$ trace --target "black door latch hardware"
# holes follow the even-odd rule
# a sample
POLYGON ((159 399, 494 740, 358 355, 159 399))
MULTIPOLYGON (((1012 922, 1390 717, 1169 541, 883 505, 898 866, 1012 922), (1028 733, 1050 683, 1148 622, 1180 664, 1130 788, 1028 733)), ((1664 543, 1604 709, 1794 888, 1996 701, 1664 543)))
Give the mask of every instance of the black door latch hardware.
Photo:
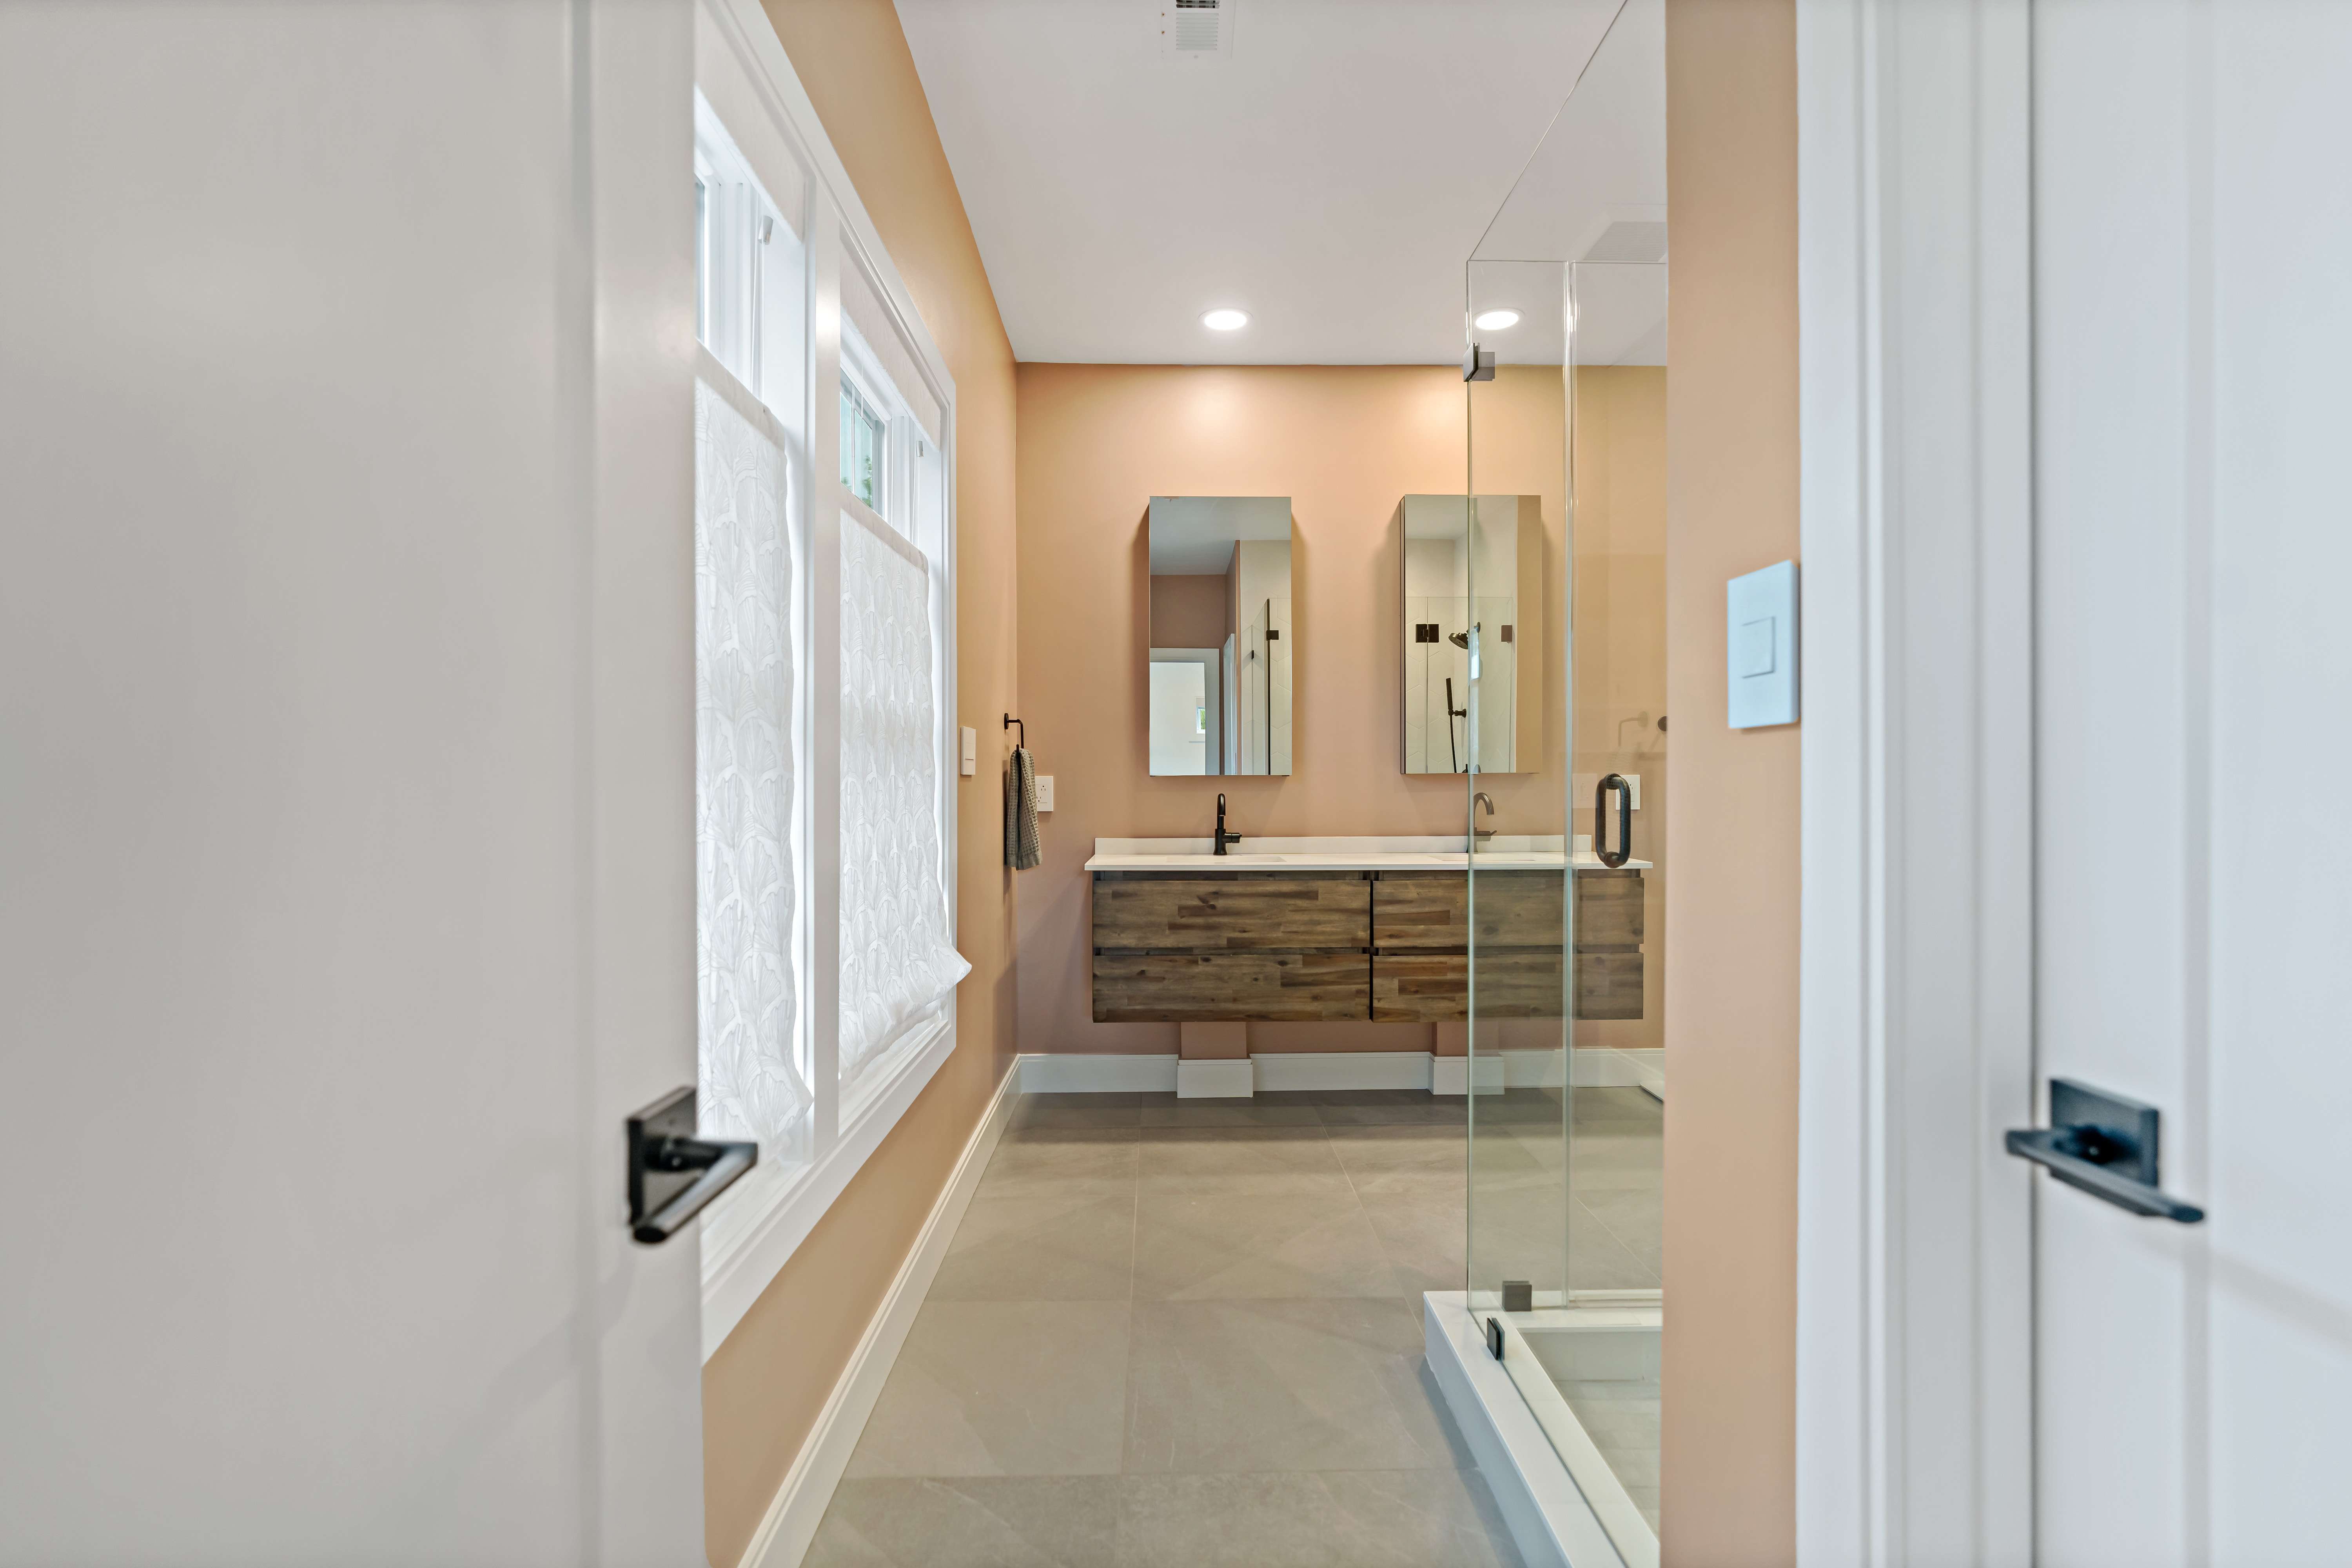
POLYGON ((698 1089, 687 1085, 628 1117, 628 1193, 631 1235, 638 1242, 654 1246, 670 1239, 710 1202, 756 1164, 759 1150, 756 1142, 705 1140, 698 1136, 698 1089))
POLYGON ((2162 1193, 2159 1157, 2160 1113, 2155 1108, 2068 1080, 2053 1079, 2050 1085, 2050 1128, 2009 1130, 2004 1138, 2007 1152, 2042 1166, 2056 1179, 2137 1215, 2193 1225, 2204 1219, 2204 1210, 2162 1193))

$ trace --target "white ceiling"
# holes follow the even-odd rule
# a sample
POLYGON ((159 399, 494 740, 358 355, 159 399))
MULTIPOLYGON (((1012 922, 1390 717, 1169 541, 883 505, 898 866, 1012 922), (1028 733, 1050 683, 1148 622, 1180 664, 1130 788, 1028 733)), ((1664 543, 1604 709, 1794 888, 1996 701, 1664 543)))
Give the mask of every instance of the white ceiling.
POLYGON ((1290 497, 1153 497, 1149 510, 1149 549, 1151 575, 1223 575, 1228 570, 1238 540, 1290 540, 1292 534, 1290 497))
MULTIPOLYGON (((1234 0, 1230 57, 1171 59, 1158 49, 1159 0, 896 0, 898 9, 1017 357, 1024 361, 1150 363, 1444 363, 1461 360, 1465 267, 1618 12, 1620 0, 1234 0), (1240 333, 1213 334, 1199 324, 1202 310, 1236 305, 1254 317, 1240 333)), ((1655 121, 1620 128, 1604 156, 1641 166, 1557 193, 1585 206, 1562 221, 1589 228, 1620 208, 1664 204, 1663 56, 1654 106, 1642 90, 1617 93, 1612 115, 1655 121)), ((1532 326, 1524 349, 1496 340, 1506 361, 1541 360, 1532 326)))

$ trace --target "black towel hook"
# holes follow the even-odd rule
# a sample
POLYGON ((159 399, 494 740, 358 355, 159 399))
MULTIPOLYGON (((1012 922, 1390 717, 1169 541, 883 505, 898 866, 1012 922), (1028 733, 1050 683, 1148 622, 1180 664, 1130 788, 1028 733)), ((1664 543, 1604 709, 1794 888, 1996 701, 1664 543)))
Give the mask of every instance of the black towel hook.
POLYGON ((1007 713, 1003 715, 1003 728, 1019 728, 1017 746, 1025 750, 1025 727, 1022 720, 1007 713))

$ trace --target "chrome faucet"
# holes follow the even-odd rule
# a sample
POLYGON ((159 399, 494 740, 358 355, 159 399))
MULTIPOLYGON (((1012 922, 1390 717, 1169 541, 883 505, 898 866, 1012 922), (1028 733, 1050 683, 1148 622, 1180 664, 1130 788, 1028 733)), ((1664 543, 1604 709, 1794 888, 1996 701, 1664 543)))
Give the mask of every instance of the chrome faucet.
POLYGON ((1483 808, 1485 814, 1491 819, 1495 814, 1495 806, 1489 795, 1482 790, 1473 795, 1474 811, 1473 819, 1475 841, 1482 842, 1496 835, 1493 828, 1480 829, 1475 827, 1476 810, 1483 808))
POLYGON ((1217 819, 1213 853, 1219 856, 1226 855, 1228 844, 1239 844, 1242 841, 1242 834, 1227 832, 1225 826, 1226 799, 1221 791, 1217 798, 1217 819))

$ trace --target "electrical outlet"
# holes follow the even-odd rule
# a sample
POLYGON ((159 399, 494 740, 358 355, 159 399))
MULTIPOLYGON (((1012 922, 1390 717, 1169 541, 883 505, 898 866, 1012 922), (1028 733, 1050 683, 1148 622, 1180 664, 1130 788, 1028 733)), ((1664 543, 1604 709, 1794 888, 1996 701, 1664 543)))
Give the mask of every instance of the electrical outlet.
POLYGON ((1040 813, 1051 812, 1055 808, 1055 783, 1053 776, 1039 775, 1034 779, 1036 808, 1040 813))

